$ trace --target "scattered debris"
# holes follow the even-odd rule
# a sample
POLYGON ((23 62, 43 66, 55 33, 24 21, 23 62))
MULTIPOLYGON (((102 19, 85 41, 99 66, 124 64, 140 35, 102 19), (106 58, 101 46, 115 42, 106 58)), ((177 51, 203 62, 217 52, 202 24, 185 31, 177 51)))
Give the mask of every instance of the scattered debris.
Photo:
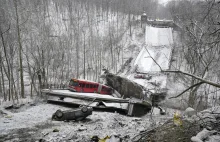
POLYGON ((200 127, 198 123, 192 123, 186 120, 183 120, 183 123, 181 127, 176 127, 178 126, 174 125, 172 120, 173 119, 169 120, 160 126, 156 128, 151 129, 144 132, 141 132, 132 139, 132 141, 137 142, 188 142, 190 141, 192 136, 196 135, 200 130, 200 127))
POLYGON ((202 142, 210 136, 214 134, 215 133, 217 132, 215 131, 210 131, 206 129, 204 129, 195 136, 191 138, 191 141, 194 142, 202 142))
POLYGON ((36 103, 30 103, 30 106, 36 106, 36 103))
POLYGON ((39 139, 39 142, 47 142, 47 141, 43 139, 39 139))
POLYGON ((0 110, 0 116, 4 116, 8 114, 4 112, 5 111, 0 110))
POLYGON ((174 113, 173 121, 176 126, 182 126, 182 122, 180 114, 177 112, 174 113))
POLYGON ((68 110, 64 111, 58 110, 52 115, 52 120, 62 121, 67 120, 82 120, 86 118, 88 116, 92 114, 93 109, 90 107, 88 107, 84 106, 80 108, 75 110, 68 110))
POLYGON ((109 138, 111 137, 107 136, 101 139, 99 139, 99 142, 107 142, 107 140, 111 139, 109 138))
POLYGON ((12 116, 10 115, 6 115, 5 118, 12 118, 12 116))
POLYGON ((4 106, 5 111, 6 110, 9 110, 11 112, 17 112, 21 110, 21 109, 25 109, 29 106, 27 105, 26 105, 23 103, 19 104, 11 104, 4 106))
POLYGON ((138 101, 140 102, 136 101, 131 102, 133 101, 131 101, 128 106, 128 113, 126 113, 130 116, 137 116, 139 117, 144 115, 148 112, 150 111, 151 107, 149 104, 149 102, 145 101, 138 101))
MULTIPOLYGON (((130 62, 134 59, 131 57, 129 58, 128 58, 126 62, 121 66, 121 68, 117 73, 117 74, 121 72, 125 72, 124 71, 126 68, 127 66, 129 69, 129 65, 132 63, 130 62)), ((103 71, 106 71, 106 69, 103 69, 103 71)))
POLYGON ((159 87, 161 84, 162 83, 156 82, 147 82, 150 84, 156 87, 159 87))
POLYGON ((158 107, 156 107, 160 109, 160 113, 161 115, 165 115, 166 113, 166 111, 159 106, 158 107))
POLYGON ((133 78, 140 79, 144 79, 148 80, 152 79, 152 76, 148 75, 149 76, 142 74, 137 74, 133 76, 135 77, 133 78))
POLYGON ((58 132, 60 131, 56 128, 52 131, 54 132, 58 132))
POLYGON ((44 133, 42 133, 44 137, 48 135, 50 133, 48 132, 44 133))
POLYGON ((106 137, 102 138, 100 138, 96 135, 91 138, 91 142, 120 142, 123 140, 117 136, 114 135, 110 136, 107 135, 106 137))
POLYGON ((91 141, 92 142, 98 142, 99 141, 99 137, 97 136, 92 136, 91 141))
POLYGON ((62 105, 68 105, 72 107, 78 107, 82 105, 88 106, 93 108, 95 110, 100 111, 107 111, 114 112, 116 111, 122 114, 125 114, 131 116, 135 116, 139 117, 144 115, 148 113, 151 109, 151 105, 152 106, 150 101, 133 98, 127 99, 117 98, 112 96, 106 95, 101 95, 93 93, 87 93, 71 92, 68 90, 44 90, 45 93, 47 97, 47 102, 50 103, 62 105), (62 97, 65 99, 61 100, 56 99, 62 97))
POLYGON ((4 107, 7 111, 7 109, 12 109, 14 105, 12 104, 8 105, 4 107))
POLYGON ((160 102, 166 98, 167 93, 166 92, 162 92, 160 93, 153 93, 150 95, 150 99, 152 103, 152 106, 158 107, 160 102))
POLYGON ((80 131, 84 131, 88 129, 85 127, 81 127, 77 130, 80 131))

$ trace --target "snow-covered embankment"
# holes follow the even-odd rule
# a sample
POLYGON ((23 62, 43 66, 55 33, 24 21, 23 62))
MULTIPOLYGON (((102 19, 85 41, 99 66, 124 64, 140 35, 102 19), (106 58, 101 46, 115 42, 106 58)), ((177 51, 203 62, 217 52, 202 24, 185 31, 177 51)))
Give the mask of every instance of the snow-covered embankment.
POLYGON ((146 26, 145 41, 145 45, 140 52, 135 61, 133 65, 137 67, 137 71, 142 73, 146 73, 150 75, 152 75, 152 79, 148 81, 147 80, 143 80, 132 78, 134 81, 144 86, 149 89, 150 89, 154 86, 152 86, 147 82, 155 82, 160 84, 160 88, 165 88, 166 86, 166 79, 167 79, 166 75, 160 73, 160 67, 164 70, 169 69, 169 65, 172 51, 173 43, 173 41, 172 28, 162 28, 146 26))

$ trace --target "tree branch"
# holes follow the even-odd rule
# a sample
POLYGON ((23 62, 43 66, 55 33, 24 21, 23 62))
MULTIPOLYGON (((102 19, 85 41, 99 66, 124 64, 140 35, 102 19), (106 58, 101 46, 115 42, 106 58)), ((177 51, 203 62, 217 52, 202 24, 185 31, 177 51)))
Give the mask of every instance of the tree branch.
POLYGON ((0 28, 0 34, 2 35, 10 30, 10 23, 8 29, 2 32, 0 28))
POLYGON ((147 48, 145 46, 145 49, 148 53, 151 59, 157 64, 161 71, 162 71, 162 68, 161 67, 157 62, 151 55, 147 48))
POLYGON ((201 81, 201 82, 206 83, 210 85, 214 86, 218 88, 220 88, 220 84, 210 81, 204 79, 195 75, 185 72, 179 70, 175 71, 171 70, 163 70, 159 64, 157 62, 150 54, 146 47, 145 48, 145 49, 148 53, 150 57, 150 59, 151 57, 153 61, 157 64, 161 71, 162 72, 177 73, 183 74, 189 76, 190 76, 201 81))
POLYGON ((199 80, 210 85, 214 86, 218 88, 220 88, 220 84, 210 81, 204 79, 195 75, 185 72, 177 70, 178 71, 168 70, 164 71, 166 70, 162 70, 161 72, 177 73, 183 74, 189 76, 190 76, 199 80))
POLYGON ((189 90, 195 87, 204 83, 205 82, 200 82, 198 83, 197 83, 191 86, 178 95, 173 97, 171 97, 168 99, 176 98, 180 96, 189 90))

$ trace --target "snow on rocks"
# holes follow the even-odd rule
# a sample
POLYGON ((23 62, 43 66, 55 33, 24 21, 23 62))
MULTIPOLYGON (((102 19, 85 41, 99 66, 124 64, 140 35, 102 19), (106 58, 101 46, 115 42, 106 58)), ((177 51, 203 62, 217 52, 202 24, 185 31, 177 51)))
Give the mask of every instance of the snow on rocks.
POLYGON ((217 107, 210 108, 200 112, 190 118, 192 118, 192 120, 199 122, 201 126, 210 130, 216 127, 215 126, 215 125, 220 116, 220 113, 218 113, 220 108, 219 106, 217 107))
POLYGON ((210 131, 206 129, 204 129, 195 136, 191 138, 191 141, 194 142, 202 142, 210 136, 214 134, 215 133, 217 132, 215 131, 210 131))
POLYGON ((220 140, 220 135, 212 135, 211 137, 210 135, 208 141, 205 142, 219 142, 220 140))
POLYGON ((219 134, 220 128, 220 123, 219 125, 220 119, 219 121, 220 115, 220 106, 216 106, 218 107, 213 107, 200 112, 193 116, 191 118, 195 119, 193 120, 199 122, 200 126, 202 126, 204 129, 200 132, 194 137, 193 137, 190 139, 194 142, 203 142, 205 139, 205 142, 219 142, 220 138, 220 132, 219 134))
POLYGON ((193 108, 189 107, 185 110, 184 114, 188 116, 189 117, 190 117, 196 114, 196 112, 193 108))

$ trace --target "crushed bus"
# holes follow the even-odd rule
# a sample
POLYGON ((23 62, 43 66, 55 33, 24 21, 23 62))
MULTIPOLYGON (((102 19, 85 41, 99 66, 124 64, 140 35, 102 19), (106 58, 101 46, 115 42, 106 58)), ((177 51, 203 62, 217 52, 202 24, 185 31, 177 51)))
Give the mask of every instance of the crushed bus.
POLYGON ((105 95, 105 94, 108 95, 112 95, 113 91, 114 90, 110 87, 96 82, 90 81, 79 79, 71 79, 69 82, 68 90, 69 89, 71 91, 77 92, 92 93, 97 93, 105 95))

